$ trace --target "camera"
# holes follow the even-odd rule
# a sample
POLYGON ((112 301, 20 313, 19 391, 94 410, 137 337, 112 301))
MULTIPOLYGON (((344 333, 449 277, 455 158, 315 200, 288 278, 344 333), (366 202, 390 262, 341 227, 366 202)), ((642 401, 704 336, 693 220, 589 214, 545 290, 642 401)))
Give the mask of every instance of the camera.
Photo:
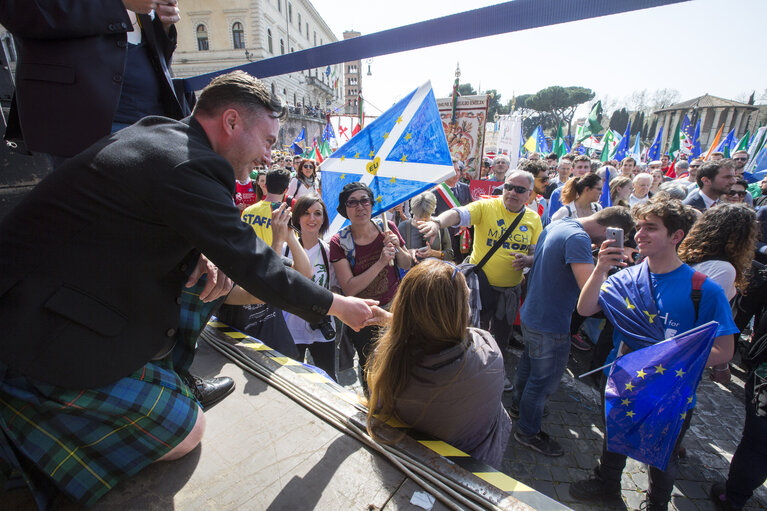
POLYGON ((332 320, 329 316, 325 316, 324 318, 317 323, 312 324, 308 325, 314 330, 320 330, 323 336, 327 340, 331 340, 335 338, 335 329, 332 320))

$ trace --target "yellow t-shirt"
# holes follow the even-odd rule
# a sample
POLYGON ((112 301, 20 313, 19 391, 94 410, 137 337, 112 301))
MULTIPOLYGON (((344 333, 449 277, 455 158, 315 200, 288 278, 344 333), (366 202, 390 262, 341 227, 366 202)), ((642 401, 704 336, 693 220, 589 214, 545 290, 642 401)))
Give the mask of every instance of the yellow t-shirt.
POLYGON ((272 213, 271 202, 263 200, 248 207, 242 212, 241 219, 252 227, 258 237, 271 246, 273 238, 272 234, 271 223, 272 213))
MULTIPOLYGON (((536 244, 542 229, 540 218, 537 213, 526 207, 521 214, 525 215, 515 230, 489 260, 483 269, 491 285, 499 287, 512 287, 518 285, 522 279, 522 270, 513 270, 512 263, 516 258, 510 254, 516 252, 527 255, 529 246, 536 244)), ((504 205, 502 198, 492 198, 473 202, 466 206, 471 216, 471 222, 474 227, 474 237, 470 263, 475 264, 479 263, 485 255, 515 219, 518 214, 509 212, 504 205)))

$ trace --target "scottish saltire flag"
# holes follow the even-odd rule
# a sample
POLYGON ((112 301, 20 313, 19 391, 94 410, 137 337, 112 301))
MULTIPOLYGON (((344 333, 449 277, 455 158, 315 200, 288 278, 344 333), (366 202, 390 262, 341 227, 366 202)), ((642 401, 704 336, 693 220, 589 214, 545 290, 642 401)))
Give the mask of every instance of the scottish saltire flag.
POLYGON ((610 184, 611 174, 609 168, 605 171, 605 177, 603 181, 603 187, 601 195, 599 201, 603 208, 612 206, 610 188, 610 184))
POLYGON ((302 128, 301 132, 299 134, 294 141, 291 146, 292 151, 293 150, 294 154, 299 155, 303 153, 303 149, 298 145, 298 143, 305 140, 305 128, 302 128))
POLYGON ((663 126, 661 126, 655 140, 648 150, 647 156, 647 160, 650 161, 658 160, 660 158, 661 146, 661 142, 663 130, 663 126))
POLYGON ((717 333, 718 322, 712 321, 664 341, 626 354, 616 360, 608 377, 605 394, 605 412, 607 447, 609 451, 623 454, 666 471, 676 441, 688 411, 693 407, 695 393, 717 333))
POLYGON ((630 135, 631 122, 629 121, 628 125, 625 131, 623 136, 617 145, 612 153, 612 159, 617 159, 615 160, 621 161, 627 156, 629 147, 630 135))
POLYGON ((691 148, 689 156, 690 160, 700 157, 702 151, 700 143, 700 134, 701 122, 702 121, 698 120, 695 129, 691 142, 691 148))
POLYGON ((435 184, 455 175, 451 156, 430 82, 427 82, 404 98, 365 127, 324 161, 321 174, 322 195, 330 218, 329 237, 346 224, 347 220, 336 212, 339 194, 343 187, 350 182, 359 181, 370 187, 374 195, 373 215, 377 215, 410 198, 432 188, 435 184))

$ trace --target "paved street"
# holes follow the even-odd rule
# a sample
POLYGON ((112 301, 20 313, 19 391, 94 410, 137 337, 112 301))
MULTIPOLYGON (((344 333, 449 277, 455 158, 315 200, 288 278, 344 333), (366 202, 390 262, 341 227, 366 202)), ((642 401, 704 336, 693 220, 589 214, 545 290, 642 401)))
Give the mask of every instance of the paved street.
MULTIPOLYGON (((597 506, 576 501, 568 493, 570 483, 590 476, 599 456, 603 437, 598 389, 574 377, 587 371, 591 352, 577 352, 571 355, 567 371, 549 404, 550 414, 543 419, 543 429, 563 445, 566 454, 559 458, 545 457, 519 444, 512 438, 507 449, 504 468, 510 475, 541 492, 577 510, 603 509, 607 510, 638 509, 643 500, 648 481, 646 466, 629 459, 622 481, 622 495, 624 506, 597 506)), ((726 387, 710 382, 707 371, 698 390, 698 399, 691 425, 683 443, 687 453, 680 463, 680 472, 669 509, 684 511, 717 509, 708 497, 711 484, 726 478, 732 456, 741 437, 744 417, 743 392, 743 381, 745 374, 738 366, 740 357, 736 354, 732 381, 726 387)), ((762 486, 746 508, 750 510, 767 510, 767 487, 762 486)), ((507 371, 511 376, 521 354, 521 350, 511 350, 511 356, 507 357, 507 371)), ((504 399, 507 406, 509 398, 508 392, 504 399)))

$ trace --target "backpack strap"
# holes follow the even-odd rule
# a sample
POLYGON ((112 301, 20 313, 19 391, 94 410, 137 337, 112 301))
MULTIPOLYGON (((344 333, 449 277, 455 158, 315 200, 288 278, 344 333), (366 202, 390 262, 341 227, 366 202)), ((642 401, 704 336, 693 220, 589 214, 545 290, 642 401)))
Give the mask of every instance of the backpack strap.
POLYGON ((702 298, 702 293, 701 289, 703 284, 706 279, 706 275, 700 272, 695 271, 692 277, 692 289, 690 295, 694 308, 695 314, 695 321, 697 324, 699 313, 699 309, 702 298))

